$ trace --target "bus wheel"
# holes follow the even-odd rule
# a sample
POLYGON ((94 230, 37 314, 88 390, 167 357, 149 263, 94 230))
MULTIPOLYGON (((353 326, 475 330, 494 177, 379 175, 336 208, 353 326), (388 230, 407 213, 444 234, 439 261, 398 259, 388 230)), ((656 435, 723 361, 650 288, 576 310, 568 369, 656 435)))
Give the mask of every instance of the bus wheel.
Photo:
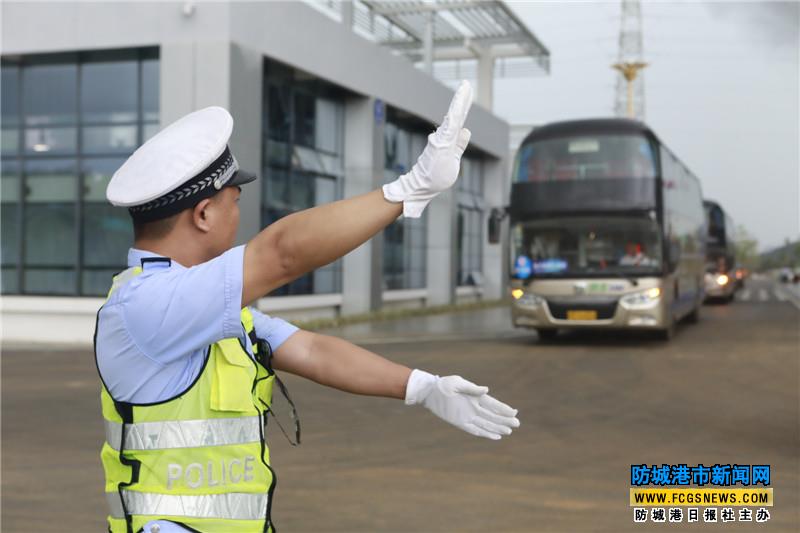
POLYGON ((540 341, 545 341, 545 342, 554 340, 557 336, 558 330, 554 328, 537 328, 536 331, 540 341))
POLYGON ((669 341, 674 337, 675 333, 676 326, 675 322, 674 317, 670 317, 668 325, 664 328, 657 331, 657 339, 664 341, 669 341))
POLYGON ((697 305, 685 318, 686 323, 695 324, 699 322, 700 316, 700 305, 697 305))

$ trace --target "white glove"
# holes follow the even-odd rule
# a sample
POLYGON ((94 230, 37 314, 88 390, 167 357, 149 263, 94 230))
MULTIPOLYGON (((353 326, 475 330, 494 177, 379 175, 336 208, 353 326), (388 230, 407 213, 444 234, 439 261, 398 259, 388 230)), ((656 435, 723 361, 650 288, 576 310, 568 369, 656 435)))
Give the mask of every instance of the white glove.
POLYGON ((520 423, 516 417, 517 411, 487 394, 488 387, 478 386, 458 376, 448 376, 444 378, 416 369, 411 372, 407 385, 405 401, 406 405, 421 404, 443 420, 471 434, 493 440, 499 440, 504 435, 509 435, 513 428, 519 427, 520 423))
POLYGON ((403 215, 410 218, 419 218, 427 204, 439 193, 451 187, 458 177, 461 157, 469 141, 471 132, 463 127, 472 101, 472 89, 469 81, 462 81, 452 100, 442 123, 436 131, 429 135, 427 145, 410 172, 383 186, 384 197, 391 202, 403 202, 403 215))

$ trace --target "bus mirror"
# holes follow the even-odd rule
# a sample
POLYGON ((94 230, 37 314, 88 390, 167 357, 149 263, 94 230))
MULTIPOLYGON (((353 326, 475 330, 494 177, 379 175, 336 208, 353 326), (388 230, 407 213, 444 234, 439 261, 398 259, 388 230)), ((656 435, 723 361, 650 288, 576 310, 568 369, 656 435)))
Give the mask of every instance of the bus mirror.
POLYGON ((493 208, 490 212, 487 223, 488 242, 491 244, 497 244, 500 242, 502 225, 502 221, 506 214, 504 209, 493 208))

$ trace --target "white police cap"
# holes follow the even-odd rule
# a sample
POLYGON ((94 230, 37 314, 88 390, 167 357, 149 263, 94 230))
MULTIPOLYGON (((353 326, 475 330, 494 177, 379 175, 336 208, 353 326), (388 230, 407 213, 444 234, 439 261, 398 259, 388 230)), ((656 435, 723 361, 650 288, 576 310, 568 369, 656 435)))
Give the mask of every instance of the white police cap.
POLYGON ((238 163, 227 146, 233 127, 233 120, 228 111, 220 107, 209 107, 184 116, 155 135, 134 152, 114 174, 106 190, 107 199, 113 205, 126 207, 135 221, 147 222, 170 216, 195 205, 203 199, 211 197, 225 186, 236 186, 253 181, 257 176, 239 169, 238 163))

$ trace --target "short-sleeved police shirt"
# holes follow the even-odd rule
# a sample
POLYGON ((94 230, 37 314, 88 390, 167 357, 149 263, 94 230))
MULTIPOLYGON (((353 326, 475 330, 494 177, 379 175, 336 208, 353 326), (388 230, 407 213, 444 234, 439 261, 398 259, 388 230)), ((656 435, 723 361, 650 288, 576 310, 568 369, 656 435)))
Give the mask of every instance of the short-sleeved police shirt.
MULTIPOLYGON (((114 291, 99 312, 96 345, 98 367, 102 378, 113 398, 134 403, 150 403, 170 399, 187 390, 202 370, 208 346, 224 338, 239 337, 252 354, 249 337, 245 333, 240 317, 243 277, 244 246, 238 246, 207 262, 189 268, 145 250, 131 249, 128 254, 128 267, 143 265, 143 272, 114 291)), ((298 329, 284 320, 270 317, 250 307, 257 336, 265 338, 275 350, 298 329)))

